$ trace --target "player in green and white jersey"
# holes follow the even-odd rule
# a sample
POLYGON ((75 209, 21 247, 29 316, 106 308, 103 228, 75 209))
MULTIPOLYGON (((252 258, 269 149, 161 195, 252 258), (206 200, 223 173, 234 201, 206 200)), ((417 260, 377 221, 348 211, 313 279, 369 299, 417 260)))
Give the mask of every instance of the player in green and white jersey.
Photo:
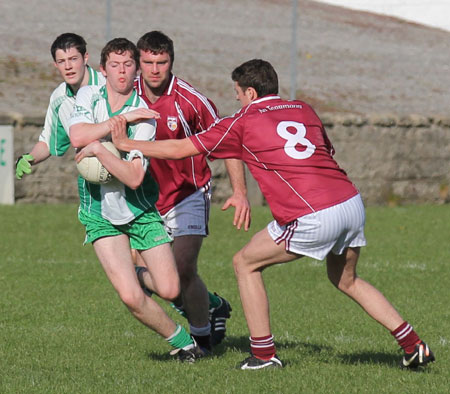
POLYGON ((146 141, 155 139, 157 113, 149 109, 133 88, 134 81, 139 63, 139 53, 135 45, 125 38, 116 38, 107 43, 102 51, 100 68, 106 79, 106 86, 86 86, 80 89, 70 121, 70 141, 75 148, 80 149, 76 156, 77 163, 85 157, 96 156, 115 179, 106 184, 98 185, 79 179, 80 206, 79 218, 86 230, 86 242, 91 242, 108 278, 124 303, 138 320, 165 338, 174 348, 180 360, 192 362, 205 354, 182 326, 176 324, 153 298, 146 297, 137 279, 131 253, 131 248, 139 250, 152 279, 150 288, 165 300, 174 300, 180 293, 180 281, 170 245, 171 240, 164 228, 163 222, 154 204, 158 197, 158 187, 147 170, 148 159, 135 149, 122 158, 117 158, 99 142, 109 138, 112 130, 127 127, 128 138, 146 141))
POLYGON ((91 85, 105 85, 105 78, 101 73, 93 69, 87 64, 89 56, 86 50, 86 42, 82 37, 74 33, 63 33, 56 38, 51 47, 51 52, 54 64, 64 81, 52 92, 46 115, 44 126, 38 141, 29 153, 20 156, 16 163, 16 178, 21 179, 24 174, 30 174, 32 170, 31 166, 43 161, 52 156, 63 156, 70 146, 70 142, 68 134, 69 128, 68 122, 73 109, 77 92, 82 86, 91 85))
MULTIPOLYGON (((143 179, 138 177, 134 180, 128 172, 122 184, 120 176, 105 184, 93 184, 78 176, 78 186, 80 198, 80 211, 85 214, 98 216, 109 221, 114 225, 122 225, 128 223, 149 210, 155 210, 154 204, 158 198, 158 186, 147 170, 149 160, 138 151, 133 151, 126 155, 125 160, 131 163, 134 158, 140 158, 140 164, 144 171, 143 179)), ((139 97, 133 88, 130 92, 129 97, 121 96, 120 104, 113 109, 112 105, 111 89, 108 89, 113 78, 110 78, 105 86, 84 86, 78 93, 75 106, 70 121, 70 134, 75 147, 80 148, 87 144, 110 139, 108 127, 113 123, 108 120, 119 115, 130 116, 129 112, 142 108, 147 109, 145 102, 139 97), (99 133, 94 132, 100 129, 99 133)), ((127 128, 130 138, 141 140, 154 140, 156 127, 155 119, 149 121, 129 124, 127 128)))

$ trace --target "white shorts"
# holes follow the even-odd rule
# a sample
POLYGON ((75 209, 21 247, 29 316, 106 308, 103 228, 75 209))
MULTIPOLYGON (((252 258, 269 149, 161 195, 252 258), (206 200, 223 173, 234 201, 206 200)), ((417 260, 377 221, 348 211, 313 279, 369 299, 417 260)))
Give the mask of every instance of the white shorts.
POLYGON ((280 226, 276 221, 272 221, 267 227, 269 234, 278 245, 285 240, 286 250, 295 254, 308 256, 318 260, 323 260, 331 250, 336 255, 341 255, 347 247, 360 247, 366 245, 366 240, 364 235, 365 215, 364 206, 360 195, 359 194, 344 202, 336 205, 304 216, 284 226, 280 226))
POLYGON ((166 230, 171 237, 175 237, 187 235, 197 235, 208 236, 208 224, 210 208, 211 192, 209 182, 205 187, 201 188, 191 195, 187 197, 162 216, 166 230))

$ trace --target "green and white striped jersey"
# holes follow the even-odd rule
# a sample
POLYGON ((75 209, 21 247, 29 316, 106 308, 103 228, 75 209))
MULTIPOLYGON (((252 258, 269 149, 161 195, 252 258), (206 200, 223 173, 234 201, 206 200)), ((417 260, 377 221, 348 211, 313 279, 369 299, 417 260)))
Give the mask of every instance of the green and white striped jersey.
MULTIPOLYGON (((145 174, 143 182, 135 191, 115 179, 106 184, 99 185, 88 182, 79 175, 78 179, 78 187, 80 198, 80 209, 90 214, 100 216, 115 225, 120 225, 128 223, 143 213, 153 209, 158 197, 158 186, 147 170, 148 160, 140 151, 134 150, 125 155, 123 159, 130 161, 135 158, 139 157, 145 170, 145 174)), ((70 126, 80 123, 100 123, 114 116, 140 108, 147 108, 145 102, 133 91, 132 95, 119 111, 112 113, 109 105, 106 86, 85 86, 80 89, 77 95, 74 111, 70 120, 70 126)), ((153 118, 136 124, 129 124, 127 132, 130 139, 143 140, 155 140, 156 122, 153 118)))
MULTIPOLYGON (((44 127, 38 140, 46 143, 49 149, 50 154, 54 156, 63 156, 70 146, 69 131, 69 120, 75 104, 76 96, 67 83, 63 82, 52 93, 46 115, 44 127)), ((89 85, 105 85, 105 77, 99 72, 87 66, 87 71, 89 74, 89 85)))

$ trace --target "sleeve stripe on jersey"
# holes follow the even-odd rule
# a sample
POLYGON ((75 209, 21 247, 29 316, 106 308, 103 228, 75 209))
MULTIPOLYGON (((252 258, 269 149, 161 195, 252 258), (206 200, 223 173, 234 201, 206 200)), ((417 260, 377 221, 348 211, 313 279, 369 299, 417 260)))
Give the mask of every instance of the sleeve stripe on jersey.
MULTIPOLYGON (((192 136, 192 132, 187 121, 186 120, 184 116, 184 114, 180 106, 177 102, 175 102, 175 106, 178 113, 179 118, 181 121, 186 138, 192 136)), ((198 190, 198 186, 197 181, 195 174, 195 162, 193 157, 190 157, 192 179, 194 184, 195 189, 198 190)))
MULTIPOLYGON (((177 83, 179 87, 186 90, 198 98, 203 103, 210 113, 215 120, 217 118, 217 114, 207 98, 185 82, 183 80, 177 79, 177 83)), ((182 97, 184 98, 188 101, 184 96, 182 97)), ((181 92, 178 93, 181 95, 181 92)))
POLYGON ((176 92, 178 93, 179 97, 183 98, 192 108, 195 112, 198 117, 199 115, 198 111, 197 109, 193 102, 191 101, 184 95, 179 91, 177 90, 176 92))
POLYGON ((194 136, 202 147, 205 152, 207 152, 207 156, 208 155, 211 153, 199 138, 198 139, 199 134, 195 134, 194 136))
MULTIPOLYGON (((50 140, 48 144, 50 149, 49 150, 51 154, 56 156, 60 156, 65 153, 65 151, 61 152, 59 151, 58 146, 59 146, 58 142, 59 132, 60 134, 59 120, 62 115, 60 117, 60 112, 63 113, 62 109, 63 105, 62 105, 67 98, 62 96, 55 101, 53 110, 53 114, 50 126, 50 140), (51 148, 50 146, 51 143, 51 148)), ((70 113, 63 115, 70 117, 70 113)))
MULTIPOLYGON (((249 109, 250 108, 252 104, 249 104, 242 113, 238 116, 234 120, 230 125, 222 137, 218 142, 211 150, 211 152, 215 150, 220 144, 237 121, 243 117, 249 109)), ((233 116, 234 116, 242 110, 238 110, 240 111, 236 112, 233 116)), ((227 119, 225 118, 224 118, 222 119, 227 119)))
POLYGON ((217 143, 211 150, 212 153, 220 144, 230 131, 233 126, 243 115, 242 113, 241 115, 234 120, 230 125, 224 134, 217 143))
POLYGON ((175 106, 178 113, 179 118, 181 121, 183 128, 186 137, 190 137, 192 135, 192 131, 191 130, 188 123, 185 118, 181 108, 177 102, 175 102, 175 106))

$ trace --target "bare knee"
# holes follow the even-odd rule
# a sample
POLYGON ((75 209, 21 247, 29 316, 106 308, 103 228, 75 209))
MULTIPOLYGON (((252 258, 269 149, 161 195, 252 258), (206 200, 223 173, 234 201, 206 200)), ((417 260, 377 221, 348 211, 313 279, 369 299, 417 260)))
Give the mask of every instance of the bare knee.
POLYGON ((351 278, 342 278, 338 281, 330 279, 331 283, 339 290, 344 293, 348 295, 352 294, 353 289, 357 278, 355 274, 355 276, 351 278))
POLYGON ((249 272, 249 268, 244 257, 242 250, 241 250, 234 255, 233 260, 233 266, 236 277, 237 277, 244 274, 249 272))
POLYGON ((335 272, 337 271, 331 270, 331 272, 328 268, 327 272, 328 278, 333 285, 335 287, 340 290, 345 292, 345 289, 347 289, 351 286, 352 280, 351 278, 346 277, 343 271, 335 272))
POLYGON ((240 276, 250 275, 254 273, 259 273, 263 272, 266 268, 275 263, 262 259, 255 259, 248 251, 245 247, 234 255, 233 260, 233 266, 235 274, 237 278, 242 277, 240 276))
POLYGON ((133 290, 129 289, 125 290, 119 291, 119 295, 121 299, 121 300, 130 310, 134 311, 138 311, 141 309, 144 302, 144 293, 138 289, 133 290))
POLYGON ((163 283, 159 283, 157 286, 156 293, 157 291, 158 296, 166 300, 172 301, 174 300, 179 296, 180 292, 180 282, 177 280, 173 280, 171 281, 166 281, 163 283))

